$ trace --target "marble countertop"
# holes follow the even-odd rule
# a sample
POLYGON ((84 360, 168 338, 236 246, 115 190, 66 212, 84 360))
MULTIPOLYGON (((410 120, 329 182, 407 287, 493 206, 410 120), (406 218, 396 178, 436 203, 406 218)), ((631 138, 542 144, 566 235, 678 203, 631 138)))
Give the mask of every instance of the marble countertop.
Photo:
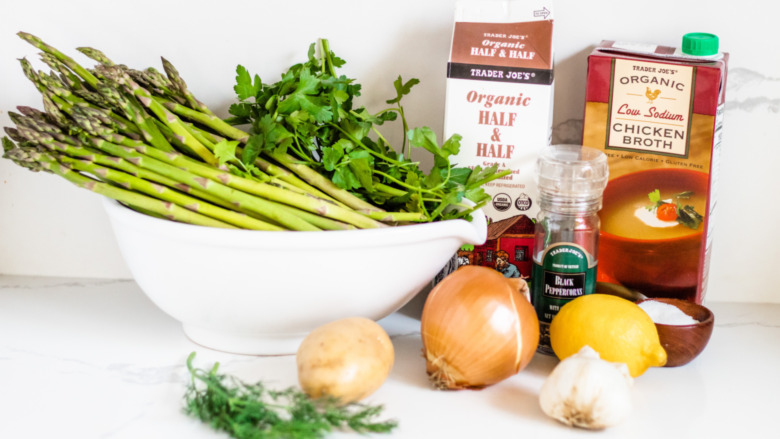
MULTIPOLYGON (((133 281, 0 276, 0 438, 174 438, 203 439, 228 437, 183 414, 182 399, 188 378, 185 362, 190 352, 197 352, 195 365, 206 368, 219 361, 222 371, 248 381, 264 380, 270 387, 284 388, 296 384, 295 356, 258 357, 221 353, 196 345, 186 338, 177 322, 155 307, 133 281)), ((537 354, 528 367, 517 375, 482 391, 447 392, 432 390, 427 381, 419 331, 420 299, 380 322, 392 337, 397 359, 389 379, 367 402, 385 405, 385 416, 400 421, 394 434, 375 437, 422 438, 498 438, 509 437, 552 438, 596 437, 619 438, 765 436, 776 429, 775 420, 780 382, 777 372, 780 361, 780 304, 705 303, 717 315, 711 342, 701 356, 684 367, 652 369, 634 381, 632 415, 621 425, 596 433, 568 428, 544 416, 538 405, 538 391, 557 360, 537 354)), ((362 437, 354 434, 333 433, 332 438, 362 437)))

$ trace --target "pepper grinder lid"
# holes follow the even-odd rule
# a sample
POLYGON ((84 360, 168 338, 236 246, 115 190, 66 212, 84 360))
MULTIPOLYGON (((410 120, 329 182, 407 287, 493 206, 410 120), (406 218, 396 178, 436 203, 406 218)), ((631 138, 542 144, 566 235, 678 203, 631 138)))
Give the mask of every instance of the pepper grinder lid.
POLYGON ((595 201, 599 204, 609 176, 607 157, 602 151, 581 145, 551 145, 544 149, 537 160, 536 167, 537 182, 542 200, 553 198, 577 199, 584 201, 595 201))

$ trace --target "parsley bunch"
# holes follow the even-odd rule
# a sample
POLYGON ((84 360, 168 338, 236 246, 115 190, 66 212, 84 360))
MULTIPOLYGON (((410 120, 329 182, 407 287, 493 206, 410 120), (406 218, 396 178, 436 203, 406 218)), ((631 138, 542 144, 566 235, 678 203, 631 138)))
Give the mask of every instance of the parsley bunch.
MULTIPOLYGON (((346 63, 329 49, 328 40, 319 40, 319 56, 314 43, 309 47, 308 60, 290 67, 276 83, 268 84, 238 65, 235 89, 239 102, 230 107, 230 123, 236 125, 251 124, 250 136, 240 155, 245 166, 252 166, 260 156, 269 157, 284 166, 295 170, 295 165, 313 169, 340 190, 381 209, 373 217, 384 220, 431 221, 469 216, 470 212, 484 204, 489 198, 482 188, 483 184, 506 175, 509 171, 498 172, 496 165, 483 170, 479 165, 473 169, 456 167, 449 160, 459 152, 461 135, 454 135, 440 144, 433 130, 427 127, 409 129, 401 101, 419 81, 414 79, 404 82, 400 75, 394 82, 396 96, 386 101, 389 107, 373 113, 355 103, 362 88, 355 80, 335 72, 346 63), (400 118, 404 133, 402 143, 398 149, 391 146, 377 127, 400 118), (433 155, 434 164, 427 173, 420 169, 419 163, 411 160, 407 148, 424 148, 433 155), (476 206, 463 203, 464 198, 471 200, 476 206)), ((355 206, 357 210, 366 211, 365 206, 355 206)))

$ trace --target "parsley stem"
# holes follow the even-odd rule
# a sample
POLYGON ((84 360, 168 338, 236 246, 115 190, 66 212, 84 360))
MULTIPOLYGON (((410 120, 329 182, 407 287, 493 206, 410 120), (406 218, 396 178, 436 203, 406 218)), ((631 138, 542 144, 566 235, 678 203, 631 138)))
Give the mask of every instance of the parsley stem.
POLYGON ((329 43, 327 39, 321 39, 320 42, 321 42, 322 56, 323 70, 327 67, 328 71, 333 78, 337 78, 338 77, 335 71, 331 57, 331 52, 329 47, 329 43))
MULTIPOLYGON (((378 112, 373 115, 376 118, 380 118, 380 116, 386 113, 388 113, 398 111, 394 108, 387 108, 378 112)), ((351 112, 352 114, 356 114, 356 113, 353 109, 351 112)))
POLYGON ((374 187, 388 195, 401 197, 407 195, 407 192, 382 183, 375 182, 374 187))
MULTIPOLYGON (((373 173, 381 176, 393 182, 410 190, 423 193, 431 194, 436 196, 437 194, 434 189, 426 189, 410 185, 404 182, 399 180, 392 176, 388 174, 378 170, 374 170, 373 173)), ((441 201, 437 197, 436 201, 441 201)))
POLYGON ((506 170, 500 171, 495 174, 489 176, 469 184, 470 189, 472 187, 477 188, 490 181, 501 178, 510 174, 511 174, 512 170, 507 169, 506 170))
POLYGON ((298 136, 293 136, 293 143, 294 147, 292 149, 296 156, 302 161, 310 165, 315 163, 309 156, 305 151, 299 141, 298 136))
MULTIPOLYGON (((405 154, 407 143, 407 133, 409 129, 408 125, 403 108, 399 99, 398 107, 399 115, 400 113, 403 129, 403 135, 401 149, 401 153, 403 157, 405 154)), ((411 148, 410 153, 411 155, 411 148)))
POLYGON ((330 122, 329 125, 337 129, 346 137, 352 142, 367 151, 372 155, 382 160, 386 161, 395 165, 403 165, 404 163, 395 159, 388 157, 383 154, 379 153, 368 147, 362 142, 353 136, 342 128, 336 124, 330 122))
MULTIPOLYGON (((387 140, 382 134, 376 127, 372 126, 372 131, 376 134, 378 139, 379 139, 387 145, 391 145, 390 144, 387 140)), ((406 142, 406 134, 404 130, 404 145, 406 142)), ((404 157, 404 148, 402 148, 401 156, 404 157)))

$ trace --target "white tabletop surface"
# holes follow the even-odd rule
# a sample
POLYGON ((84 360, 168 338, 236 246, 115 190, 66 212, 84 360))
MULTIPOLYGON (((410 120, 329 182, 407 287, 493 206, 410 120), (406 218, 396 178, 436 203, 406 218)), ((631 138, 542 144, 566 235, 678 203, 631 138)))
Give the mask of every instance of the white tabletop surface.
MULTIPOLYGON (((155 307, 133 281, 0 276, 0 438, 227 438, 182 413, 182 400, 188 376, 184 361, 191 352, 196 351, 195 365, 206 368, 219 360, 222 371, 248 381, 264 380, 270 387, 286 388, 297 383, 294 355, 265 357, 226 354, 201 347, 186 339, 178 323, 155 307)), ((538 390, 558 360, 537 354, 529 366, 516 376, 481 391, 436 391, 428 385, 419 330, 420 299, 380 322, 392 337, 397 359, 388 381, 366 401, 385 405, 385 417, 397 419, 399 426, 393 434, 374 437, 413 438, 661 438, 769 437, 777 433, 777 411, 780 407, 780 304, 705 303, 716 315, 715 329, 708 347, 695 361, 678 368, 654 368, 635 380, 633 391, 634 410, 624 424, 596 433, 566 427, 546 417, 538 406, 538 390)), ((362 437, 354 434, 333 433, 333 438, 362 437)))

